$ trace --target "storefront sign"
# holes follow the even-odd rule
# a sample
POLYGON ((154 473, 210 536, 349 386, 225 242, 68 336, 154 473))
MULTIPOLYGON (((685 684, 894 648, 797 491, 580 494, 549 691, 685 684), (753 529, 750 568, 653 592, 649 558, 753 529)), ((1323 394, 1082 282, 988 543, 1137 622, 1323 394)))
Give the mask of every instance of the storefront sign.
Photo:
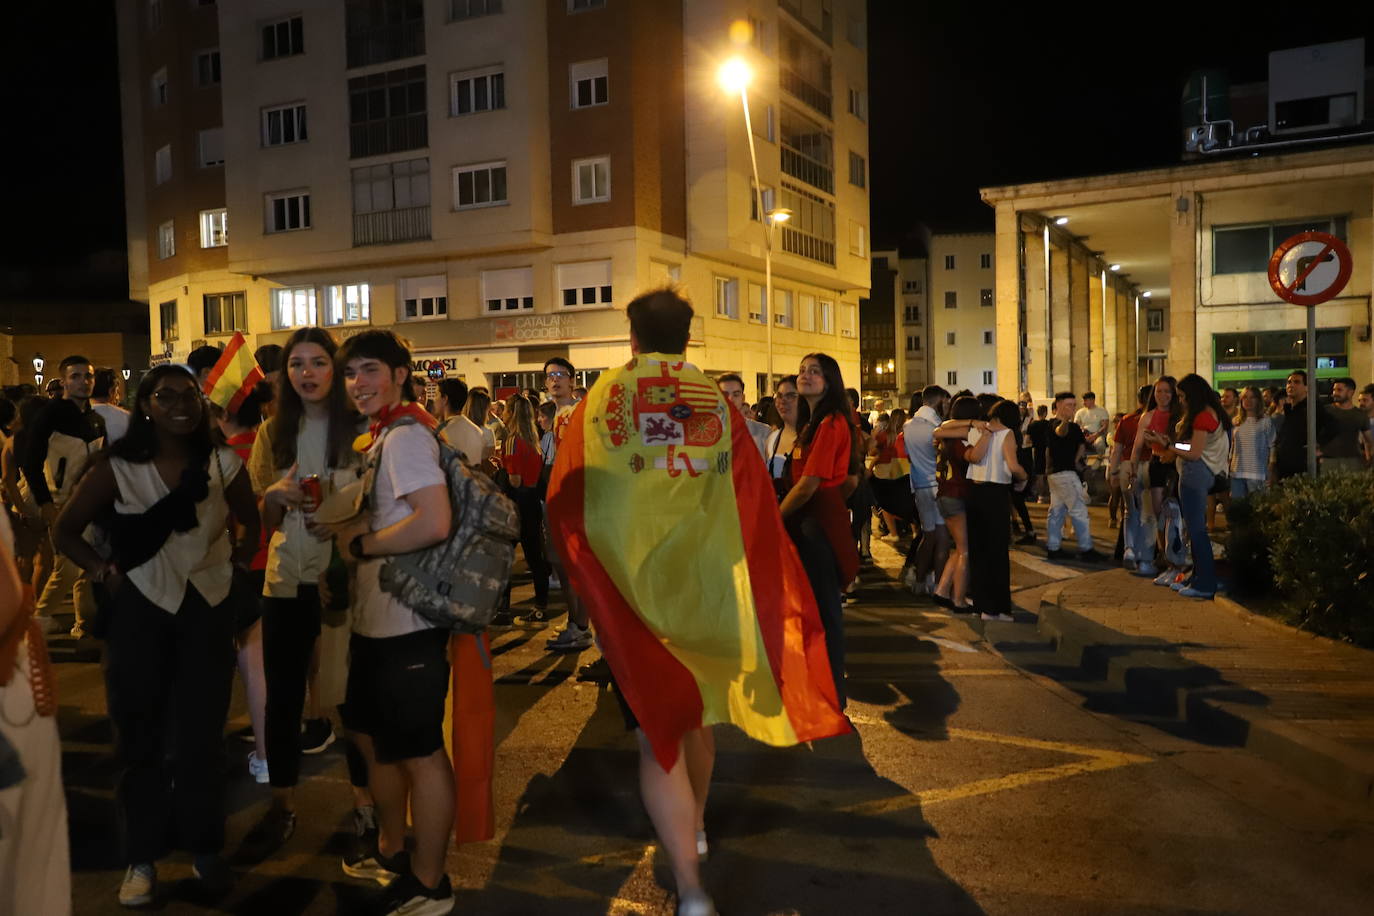
POLYGON ((1216 370, 1219 372, 1253 372, 1268 371, 1270 368, 1270 362, 1245 362, 1243 363, 1222 363, 1217 365, 1216 370))
POLYGON ((532 341, 548 341, 570 339, 578 336, 577 315, 559 314, 546 314, 496 318, 492 320, 492 334, 494 342, 503 343, 520 343, 532 341))

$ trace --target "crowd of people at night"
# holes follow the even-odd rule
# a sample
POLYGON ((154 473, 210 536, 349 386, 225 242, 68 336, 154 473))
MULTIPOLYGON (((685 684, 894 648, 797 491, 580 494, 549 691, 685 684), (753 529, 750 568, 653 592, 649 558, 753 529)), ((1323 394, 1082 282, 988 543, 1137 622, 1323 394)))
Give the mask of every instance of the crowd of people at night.
MULTIPOLYGON (((833 356, 813 352, 752 406, 739 374, 708 379, 685 358, 693 309, 674 290, 652 290, 628 305, 632 359, 583 388, 570 360, 553 356, 542 367, 545 388, 505 396, 448 377, 427 389, 404 339, 372 329, 338 342, 328 329, 305 327, 254 355, 264 377, 226 410, 205 396, 222 353, 210 346, 144 373, 123 409, 119 374, 76 354, 61 360, 55 390, 9 389, 0 403, 0 815, 0 913, 68 913, 71 881, 53 669, 45 646, 71 613, 70 637, 99 644, 120 772, 115 795, 126 867, 117 900, 133 908, 157 901, 159 864, 180 849, 207 896, 228 894, 236 878, 226 853, 226 746, 249 748, 239 775, 263 785, 265 807, 237 855, 253 864, 284 853, 296 829, 301 760, 340 742, 346 755, 353 834, 339 867, 351 878, 380 885, 379 912, 419 916, 451 912, 455 899, 444 861, 455 839, 489 839, 490 829, 466 824, 453 770, 459 743, 492 741, 465 729, 449 705, 463 638, 406 602, 390 584, 391 562, 455 537, 454 474, 482 475, 510 501, 533 596, 515 601, 508 583, 486 629, 551 627, 548 652, 603 651, 578 676, 610 684, 640 751, 640 792, 674 876, 680 915, 714 914, 698 865, 711 853, 704 822, 718 724, 734 724, 756 739, 784 746, 847 732, 844 621, 877 537, 911 538, 899 579, 917 595, 955 613, 1012 621, 1011 550, 1042 543, 1049 560, 1101 565, 1113 559, 1095 549, 1088 503, 1105 497, 1121 564, 1186 598, 1211 599, 1220 588, 1209 533, 1218 506, 1306 470, 1307 376, 1292 372, 1284 389, 1215 390, 1197 373, 1139 388, 1134 411, 1111 416, 1092 393, 1057 392, 1049 404, 926 386, 903 409, 864 411, 833 356), (744 643, 759 638, 792 674, 743 689, 744 643), (225 736, 235 673, 240 677, 250 727, 225 736), (324 506, 362 484, 364 512, 333 517, 324 506), (1049 502, 1044 535, 1036 533, 1027 502, 1049 502)), ((1374 386, 1337 378, 1316 423, 1323 470, 1367 472, 1374 457, 1374 386)))

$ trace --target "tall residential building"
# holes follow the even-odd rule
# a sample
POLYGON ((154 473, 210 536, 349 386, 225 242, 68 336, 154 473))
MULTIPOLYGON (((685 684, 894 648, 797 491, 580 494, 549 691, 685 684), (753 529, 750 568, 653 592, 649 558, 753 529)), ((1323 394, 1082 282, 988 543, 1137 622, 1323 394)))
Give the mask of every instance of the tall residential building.
POLYGON ((860 319, 861 391, 865 398, 881 398, 890 406, 908 407, 912 393, 924 387, 930 380, 928 311, 925 307, 926 261, 924 257, 902 257, 897 249, 873 251, 871 292, 869 297, 860 301, 860 319))
POLYGON ((898 384, 901 393, 914 393, 933 381, 931 365, 933 348, 930 333, 930 311, 927 304, 926 290, 928 279, 928 260, 922 253, 920 256, 900 257, 898 261, 898 278, 901 284, 899 301, 901 310, 898 337, 900 347, 898 384))
POLYGON ((925 236, 927 255, 927 281, 931 361, 931 381, 953 392, 960 389, 1014 396, 1015 380, 1010 381, 1005 391, 999 389, 996 353, 996 311, 994 305, 994 233, 951 233, 927 232, 925 236))
POLYGON ((542 384, 539 370, 549 356, 565 355, 591 378, 630 355, 623 305, 639 291, 668 282, 681 284, 697 309, 689 356, 708 372, 741 371, 761 392, 767 387, 766 314, 772 312, 774 374, 790 373, 808 351, 828 351, 858 377, 858 301, 869 286, 865 18, 863 0, 252 0, 230 3, 118 0, 132 299, 148 302, 154 352, 171 360, 241 329, 254 345, 284 341, 294 328, 319 323, 347 336, 367 327, 391 327, 412 343, 417 368, 441 370, 497 392, 542 384), (764 302, 764 227, 755 198, 742 105, 715 81, 722 59, 742 53, 756 72, 749 93, 764 211, 786 208, 792 218, 774 229, 772 308, 764 302), (749 23, 748 44, 733 45, 731 24, 749 23))

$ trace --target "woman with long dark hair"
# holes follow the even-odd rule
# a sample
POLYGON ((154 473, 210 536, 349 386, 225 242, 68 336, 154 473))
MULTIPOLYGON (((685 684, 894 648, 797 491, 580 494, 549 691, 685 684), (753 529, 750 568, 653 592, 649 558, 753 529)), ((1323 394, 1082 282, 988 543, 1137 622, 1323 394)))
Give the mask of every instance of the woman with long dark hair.
POLYGON ((223 731, 227 715, 233 663, 233 616, 226 607, 234 564, 245 569, 258 545, 258 514, 248 479, 234 450, 213 443, 208 409, 194 376, 182 365, 163 365, 150 370, 141 381, 135 399, 136 408, 125 436, 94 458, 56 522, 57 549, 84 569, 106 596, 98 628, 105 641, 105 672, 109 710, 123 771, 117 790, 128 867, 118 895, 122 905, 133 906, 152 902, 156 885, 156 861, 162 857, 173 822, 180 842, 194 855, 194 871, 209 892, 227 892, 230 877, 220 853, 225 839, 223 731), (112 556, 104 558, 82 535, 97 520, 108 529, 112 556), (241 528, 242 540, 231 546, 227 523, 230 511, 241 528))
MULTIPOLYGON (((248 464, 254 489, 260 496, 263 525, 272 530, 263 591, 263 649, 267 688, 265 725, 268 772, 273 798, 271 808, 245 838, 245 856, 253 860, 267 856, 290 838, 295 828, 293 789, 299 778, 302 751, 320 752, 335 739, 327 709, 342 702, 342 675, 348 635, 345 627, 322 628, 323 610, 318 582, 331 562, 331 542, 312 529, 313 500, 357 478, 359 461, 351 446, 360 426, 334 366, 335 340, 325 329, 310 327, 293 331, 283 348, 284 371, 278 377, 274 416, 260 426, 248 464), (313 669, 319 672, 312 689, 312 715, 302 728, 306 686, 313 669), (309 495, 301 484, 311 478, 309 495)), ((349 765, 360 833, 369 829, 366 769, 350 747, 349 765)))
POLYGON ((1178 382, 1177 389, 1183 413, 1174 430, 1174 442, 1150 432, 1151 438, 1164 439, 1162 444, 1179 463, 1179 499, 1184 523, 1189 537, 1193 562, 1192 578, 1176 589, 1185 598, 1213 599, 1217 588, 1213 553, 1206 522, 1208 497, 1217 476, 1226 470, 1229 456, 1232 422, 1217 394, 1200 374, 1190 373, 1178 382))
MULTIPOLYGON (((507 400, 506 435, 503 448, 502 465, 506 472, 511 494, 520 514, 520 539, 523 553, 533 579, 535 607, 543 612, 547 609, 549 590, 549 568, 543 553, 543 515, 539 484, 542 465, 539 436, 533 406, 524 396, 516 395, 507 400)), ((505 603, 509 606, 509 587, 505 603)))
POLYGON ((984 620, 1011 621, 1010 564, 1010 528, 1008 520, 1012 484, 1024 485, 1028 475, 1018 462, 1014 431, 1021 422, 1017 405, 1003 399, 991 407, 985 423, 975 421, 968 434, 969 446, 964 455, 968 465, 965 502, 969 547, 969 573, 974 586, 974 608, 984 620))
POLYGON ((810 578, 826 636, 828 654, 841 708, 845 707, 844 676, 844 644, 841 591, 856 577, 860 563, 845 501, 859 466, 859 435, 837 361, 823 353, 812 353, 803 358, 798 374, 797 436, 789 459, 791 487, 779 508, 810 578))
POLYGON ((783 499, 792 487, 788 478, 786 463, 795 445, 798 431, 796 424, 799 399, 796 375, 786 375, 777 381, 774 394, 769 400, 769 409, 776 419, 775 428, 766 441, 765 457, 767 468, 779 501, 783 499))
POLYGON ((1177 383, 1173 376, 1163 375, 1157 380, 1138 426, 1139 430, 1128 463, 1130 477, 1148 490, 1148 496, 1143 499, 1139 530, 1137 534, 1137 575, 1148 577, 1163 577, 1155 563, 1159 525, 1164 516, 1165 500, 1176 481, 1173 457, 1165 447, 1169 430, 1173 429, 1181 417, 1181 410, 1176 393, 1177 383), (1138 470, 1149 455, 1148 461, 1143 470, 1138 470), (1163 446, 1159 437, 1165 437, 1163 446), (1148 433, 1154 433, 1153 441, 1148 433))
POLYGON ((968 461, 965 456, 967 449, 966 439, 980 413, 978 402, 972 397, 960 397, 951 404, 950 419, 935 429, 934 436, 938 450, 937 463, 937 493, 939 507, 953 542, 953 549, 944 566, 937 585, 931 596, 937 605, 959 612, 972 611, 972 604, 967 599, 969 579, 969 535, 966 510, 968 461))

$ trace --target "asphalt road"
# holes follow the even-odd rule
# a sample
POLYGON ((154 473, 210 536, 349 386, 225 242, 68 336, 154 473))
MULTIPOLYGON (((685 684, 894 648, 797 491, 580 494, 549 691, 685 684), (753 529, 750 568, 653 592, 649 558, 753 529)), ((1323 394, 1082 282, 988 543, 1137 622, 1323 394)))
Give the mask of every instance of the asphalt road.
MULTIPOLYGON (((1374 896, 1374 811, 1352 809, 1236 748, 1204 746, 1160 721, 1088 711, 1074 688, 1032 673, 1044 659, 1033 616, 1044 584, 1084 570, 1043 562, 1043 551, 1018 551, 1012 577, 1021 609, 1017 622, 987 624, 954 617, 896 587, 900 558, 887 543, 874 543, 879 566, 865 570, 861 601, 847 610, 852 736, 785 750, 766 748, 723 727, 707 825, 713 847, 705 878, 723 914, 1367 913, 1374 896)), ((575 668, 596 655, 552 657, 543 651, 544 633, 516 630, 496 634, 497 840, 456 848, 448 861, 461 913, 536 914, 672 913, 671 879, 637 797, 635 742, 623 729, 613 696, 575 679, 575 668)), ((305 764, 297 834, 277 857, 241 875, 234 895, 212 908, 187 900, 188 860, 173 857, 161 867, 166 913, 322 914, 363 912, 375 889, 345 877, 337 864, 348 823, 349 793, 338 745, 305 764)), ((99 667, 87 661, 58 666, 77 914, 121 913, 114 896, 122 873, 112 811, 113 766, 99 667)), ((230 851, 265 808, 268 792, 250 780, 243 762, 248 746, 232 739, 230 851)), ((247 722, 238 696, 230 729, 247 722)))

